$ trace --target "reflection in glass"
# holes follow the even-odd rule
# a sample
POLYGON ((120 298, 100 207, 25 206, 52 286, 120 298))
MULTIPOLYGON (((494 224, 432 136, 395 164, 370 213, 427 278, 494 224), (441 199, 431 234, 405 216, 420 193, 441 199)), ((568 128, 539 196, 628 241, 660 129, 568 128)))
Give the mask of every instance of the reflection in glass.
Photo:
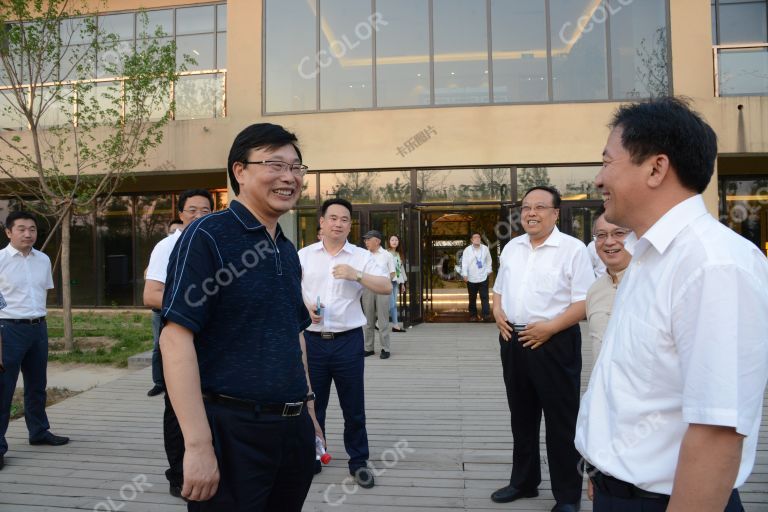
POLYGON ((608 98, 607 83, 607 63, 605 33, 605 17, 607 12, 602 3, 591 0, 550 0, 551 16, 552 77, 554 101, 567 101, 604 99, 608 98))
POLYGON ((133 41, 121 41, 108 50, 103 50, 98 53, 97 58, 97 77, 100 78, 120 76, 123 74, 122 64, 126 57, 130 56, 134 51, 134 46, 133 41))
POLYGON ((535 102, 548 100, 548 79, 545 0, 524 0, 512 2, 501 0, 492 0, 493 74, 494 102, 535 102))
POLYGON ((756 42, 768 42, 766 11, 766 0, 752 1, 727 2, 721 0, 719 16, 720 30, 720 44, 732 44, 756 42))
POLYGON ((122 41, 134 39, 134 13, 122 13, 120 14, 102 15, 98 17, 98 21, 99 35, 104 36, 112 34, 116 35, 122 41))
POLYGON ((96 112, 102 112, 106 114, 102 119, 95 119, 90 122, 107 123, 111 123, 115 121, 117 117, 122 114, 120 105, 121 97, 121 84, 118 82, 104 82, 95 84, 86 92, 81 92, 79 99, 81 104, 78 108, 79 113, 86 117, 90 117, 96 112))
POLYGON ((217 33, 216 48, 216 69, 226 69, 227 65, 227 33, 217 33))
POLYGON ((12 105, 18 104, 15 97, 15 93, 9 90, 0 91, 0 114, 0 129, 9 130, 18 130, 26 128, 27 124, 26 120, 12 105))
POLYGON ((317 242, 317 230, 319 226, 318 213, 315 209, 310 210, 298 210, 298 217, 297 249, 300 249, 317 242))
POLYGON ((136 196, 136 240, 135 244, 137 259, 135 268, 142 272, 142 275, 136 275, 136 289, 143 289, 143 272, 147 268, 152 250, 156 244, 167 236, 169 223, 177 217, 177 213, 173 208, 172 194, 136 196))
POLYGON ((70 248, 70 259, 71 293, 72 303, 81 306, 95 306, 97 302, 97 296, 94 278, 94 247, 93 214, 87 215, 76 215, 72 217, 70 248))
POLYGON ((426 105, 430 103, 429 34, 425 27, 429 26, 428 0, 379 0, 376 5, 377 11, 388 24, 376 32, 377 106, 383 107, 396 106, 426 105))
POLYGON ((175 120, 207 118, 217 118, 223 116, 223 103, 224 93, 223 74, 205 74, 203 75, 182 76, 175 85, 174 94, 176 105, 175 120))
POLYGON ((54 87, 47 87, 42 89, 42 94, 35 99, 36 104, 34 108, 37 108, 38 102, 44 103, 50 101, 55 94, 57 98, 49 104, 45 111, 39 118, 39 125, 43 127, 50 127, 63 125, 71 121, 73 112, 72 93, 71 87, 60 87, 57 92, 54 87))
POLYGON ((140 32, 139 37, 148 36, 154 36, 159 28, 165 35, 173 35, 173 12, 170 8, 165 10, 153 10, 145 11, 147 16, 147 23, 145 28, 142 24, 141 16, 139 17, 137 25, 140 32))
POLYGON ((433 6, 434 28, 434 64, 435 104, 469 104, 488 103, 489 97, 486 1, 482 0, 434 0, 433 6))
POLYGON ((182 8, 176 9, 176 35, 187 34, 192 34, 206 32, 212 32, 215 30, 214 23, 215 18, 214 11, 214 6, 205 6, 182 8))
POLYGON ((301 194, 298 203, 300 205, 317 205, 317 173, 311 173, 304 176, 301 194))
POLYGON ((720 212, 720 221, 759 247, 768 256, 768 179, 749 179, 741 180, 725 178, 720 181, 720 197, 726 199, 720 203, 725 205, 725 210, 720 212))
POLYGON ((184 56, 187 55, 193 59, 196 63, 186 63, 187 70, 191 71, 196 70, 206 70, 215 69, 214 58, 214 34, 205 34, 203 35, 179 36, 176 39, 177 50, 176 55, 177 62, 180 63, 184 61, 184 56))
POLYGON ((615 99, 659 97, 669 95, 669 82, 668 73, 669 63, 665 8, 667 0, 649 0, 623 5, 617 0, 612 0, 609 5, 614 13, 611 18, 611 43, 613 94, 615 99))
POLYGON ((478 169, 471 169, 423 170, 417 172, 417 202, 465 202, 509 199, 510 191, 510 172, 508 168, 482 168, 478 169))
POLYGON ((318 62, 320 66, 320 109, 325 110, 372 107, 372 67, 373 27, 365 21, 371 16, 371 3, 357 0, 320 0, 321 17, 320 52, 318 62))
POLYGON ((751 49, 738 49, 730 50, 722 49, 718 51, 718 70, 719 90, 721 96, 736 95, 768 95, 768 48, 753 48, 751 49))
POLYGON ((221 4, 217 6, 217 32, 225 32, 227 29, 227 8, 226 4, 221 4))
POLYGON ((131 196, 113 196, 107 201, 98 224, 100 256, 100 264, 104 277, 104 305, 133 305, 133 272, 132 263, 133 259, 132 240, 133 201, 131 196))
POLYGON ((385 172, 360 172, 326 173, 320 174, 320 181, 321 201, 331 198, 338 197, 344 198, 353 203, 375 204, 390 203, 399 203, 410 200, 410 175, 408 171, 389 171, 385 172))
POLYGON ((316 82, 318 73, 316 54, 316 16, 310 5, 304 0, 266 0, 263 26, 266 33, 265 72, 266 112, 282 112, 315 110, 317 105, 316 82))
POLYGON ((522 200, 526 191, 532 187, 542 185, 555 187, 560 193, 563 200, 603 199, 594 184, 594 180, 601 168, 600 166, 563 166, 561 167, 539 167, 517 168, 517 179, 518 201, 522 200))

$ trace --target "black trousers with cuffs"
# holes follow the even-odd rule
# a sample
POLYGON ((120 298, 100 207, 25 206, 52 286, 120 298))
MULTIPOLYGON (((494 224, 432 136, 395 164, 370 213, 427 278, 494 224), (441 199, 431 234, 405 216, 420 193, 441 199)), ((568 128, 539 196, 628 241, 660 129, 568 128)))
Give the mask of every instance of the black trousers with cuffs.
POLYGON ((509 342, 499 337, 503 375, 511 417, 511 428, 514 440, 512 472, 509 483, 520 490, 535 490, 541 482, 540 453, 539 449, 541 416, 543 411, 546 429, 546 447, 553 493, 557 503, 580 503, 582 488, 582 476, 579 468, 580 456, 574 445, 575 431, 580 399, 581 349, 581 332, 578 324, 554 335, 551 339, 535 350, 523 347, 515 332, 509 342))

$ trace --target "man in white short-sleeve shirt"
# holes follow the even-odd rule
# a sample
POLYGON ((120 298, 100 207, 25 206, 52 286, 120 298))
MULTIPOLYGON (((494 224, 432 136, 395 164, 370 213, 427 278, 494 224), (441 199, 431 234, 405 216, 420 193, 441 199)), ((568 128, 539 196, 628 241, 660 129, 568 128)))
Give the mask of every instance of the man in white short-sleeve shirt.
POLYGON ((745 482, 754 464, 768 367, 768 262, 756 247, 718 222, 707 211, 701 195, 710 182, 717 153, 716 134, 687 104, 671 97, 621 107, 614 116, 596 184, 603 194, 607 220, 635 231, 627 240, 633 258, 619 287, 601 351, 579 414, 576 445, 586 460, 594 490, 594 511, 743 511, 736 488, 745 482))
POLYGON ((579 403, 581 366, 581 335, 578 322, 585 317, 585 302, 587 291, 594 280, 594 273, 586 247, 580 240, 562 233, 556 227, 561 199, 558 191, 553 187, 540 186, 529 189, 523 198, 521 209, 524 234, 511 240, 503 249, 494 290, 493 311, 499 331, 500 352, 513 434, 513 465, 509 484, 491 494, 492 501, 501 503, 538 496, 538 486, 541 481, 539 436, 542 411, 545 416, 547 453, 556 512, 574 512, 579 509, 583 479, 578 469, 579 456, 573 442, 579 403))
MULTIPOLYGON (((344 445, 350 458, 348 463, 349 471, 360 487, 369 488, 374 485, 374 476, 367 466, 369 452, 364 403, 364 337, 362 327, 367 322, 361 307, 361 297, 364 289, 380 294, 391 292, 391 282, 385 270, 379 267, 371 252, 351 244, 347 240, 352 224, 352 205, 343 198, 334 198, 324 202, 321 208, 320 224, 323 236, 320 241, 301 249, 298 253, 302 268, 302 295, 313 322, 305 331, 308 368, 313 390, 316 394, 315 411, 318 422, 325 433, 326 409, 329 401, 331 381, 335 385, 344 417, 344 445)), ((321 470, 320 461, 316 461, 315 473, 321 470)))
MULTIPOLYGON (((367 321, 364 331, 365 341, 365 356, 374 355, 375 331, 377 326, 381 346, 380 359, 386 359, 390 358, 390 349, 391 325, 389 317, 389 297, 365 288, 363 292, 362 305, 367 321)), ((363 237, 366 247, 374 260, 381 269, 385 271, 390 280, 394 280, 396 273, 394 258, 389 251, 385 250, 382 246, 383 235, 377 230, 370 230, 363 237)))

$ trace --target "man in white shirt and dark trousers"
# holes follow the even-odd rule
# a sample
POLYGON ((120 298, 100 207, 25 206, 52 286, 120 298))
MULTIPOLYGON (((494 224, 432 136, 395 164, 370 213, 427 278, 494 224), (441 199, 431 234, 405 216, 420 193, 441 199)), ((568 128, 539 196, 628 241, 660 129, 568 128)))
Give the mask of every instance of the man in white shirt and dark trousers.
POLYGON ((47 325, 45 320, 47 291, 54 287, 50 260, 47 255, 32 248, 37 239, 37 225, 35 217, 27 212, 17 211, 9 214, 6 220, 6 234, 11 242, 0 253, 0 293, 7 304, 0 312, 0 335, 2 339, 2 355, 0 359, 5 369, 0 375, 0 470, 4 465, 4 456, 9 448, 5 436, 9 423, 12 400, 20 370, 24 378, 24 411, 30 444, 59 446, 67 443, 69 438, 52 434, 45 410, 46 398, 48 347, 47 325))
POLYGON ((490 321, 490 310, 488 284, 488 277, 492 270, 492 260, 489 248, 481 242, 481 233, 473 233, 471 237, 471 244, 463 250, 461 262, 461 275, 467 284, 469 303, 469 321, 474 322, 481 319, 478 315, 476 300, 479 291, 482 309, 482 321, 490 321))
POLYGON ((538 496, 538 486, 541 481, 539 435, 542 410, 545 418, 547 455, 553 493, 556 503, 552 512, 573 512, 579 510, 583 477, 577 468, 580 458, 573 441, 580 397, 581 349, 581 335, 578 322, 585 317, 585 300, 588 289, 594 280, 594 274, 586 247, 581 241, 560 232, 556 227, 561 199, 558 191, 552 187, 540 186, 529 189, 523 198, 521 209, 523 226, 526 233, 513 239, 505 246, 500 258, 500 266, 494 288, 494 314, 500 333, 500 351, 514 442, 512 471, 509 485, 494 492, 490 499, 500 503, 538 496))
MULTIPOLYGON (((317 420, 324 432, 326 413, 332 380, 335 384, 344 417, 344 444, 349 457, 349 472, 363 489, 373 487, 374 477, 367 465, 369 451, 365 415, 364 392, 364 339, 362 327, 367 323, 359 302, 364 289, 380 295, 391 292, 391 280, 369 252, 346 241, 352 226, 352 205, 342 198, 325 200, 321 208, 320 224, 323 235, 322 240, 302 249, 298 253, 302 268, 302 294, 313 323, 305 332, 309 373, 313 389, 316 395, 315 410, 317 420)), ((315 471, 321 470, 317 460, 315 471)))
MULTIPOLYGON (((390 358, 390 348, 391 326, 389 315, 390 296, 375 292, 367 288, 363 291, 362 306, 367 321, 364 333, 365 337, 365 350, 364 354, 366 357, 374 354, 375 334, 377 325, 381 346, 380 359, 386 359, 390 358)), ((390 253, 381 247, 383 236, 378 230, 370 230, 363 237, 366 246, 378 266, 385 271, 391 281, 395 279, 396 272, 394 259, 390 253)), ((391 294, 391 283, 389 290, 391 294)))
POLYGON ((635 231, 627 239, 633 258, 619 287, 601 351, 579 413, 576 445, 586 460, 595 495, 594 511, 681 511, 714 512, 743 510, 736 488, 743 484, 754 466, 768 366, 768 264, 758 248, 718 222, 707 211, 701 195, 711 180, 717 155, 717 137, 709 125, 684 102, 673 98, 659 98, 645 103, 626 105, 618 110, 611 123, 612 129, 603 153, 603 166, 594 183, 603 195, 607 220, 635 231))
MULTIPOLYGON (((182 233, 183 229, 197 219, 211 213, 214 206, 212 195, 205 189, 188 189, 181 193, 177 201, 177 207, 182 226, 164 239, 157 243, 151 254, 146 274, 143 295, 144 305, 152 308, 152 320, 154 343, 152 362, 152 377, 154 385, 146 395, 155 396, 166 390, 163 375, 162 359, 159 348, 159 340, 162 323, 161 309, 169 259, 174 248, 182 233)), ((166 396, 164 416, 164 444, 170 468, 166 470, 166 476, 169 482, 169 492, 172 496, 180 497, 183 483, 183 465, 184 446, 183 437, 175 414, 166 396)))

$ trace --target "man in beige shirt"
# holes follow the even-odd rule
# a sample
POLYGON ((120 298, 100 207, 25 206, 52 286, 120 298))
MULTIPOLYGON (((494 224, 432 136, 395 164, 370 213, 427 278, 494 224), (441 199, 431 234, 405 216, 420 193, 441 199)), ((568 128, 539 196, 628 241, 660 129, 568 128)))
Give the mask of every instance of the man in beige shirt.
POLYGON ((588 291, 586 302, 586 311, 589 329, 589 336, 592 341, 593 355, 593 364, 597 359, 601 346, 603 337, 609 321, 618 285, 631 259, 631 254, 624 248, 624 241, 631 230, 609 223, 605 218, 604 212, 601 208, 593 230, 597 255, 606 267, 607 271, 595 281, 588 291))

